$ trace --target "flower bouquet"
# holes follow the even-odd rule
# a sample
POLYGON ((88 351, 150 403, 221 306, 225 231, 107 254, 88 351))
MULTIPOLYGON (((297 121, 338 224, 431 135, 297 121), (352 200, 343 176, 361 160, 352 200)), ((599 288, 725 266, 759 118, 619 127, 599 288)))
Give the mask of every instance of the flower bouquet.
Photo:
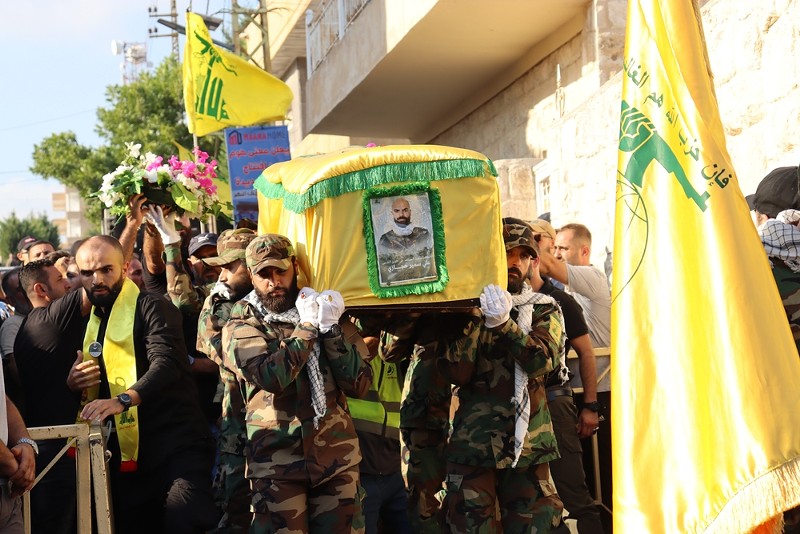
POLYGON ((218 197, 215 183, 217 164, 216 160, 208 161, 208 154, 195 147, 192 152, 196 160, 183 161, 173 154, 165 164, 163 158, 149 152, 141 154, 141 144, 126 143, 128 154, 115 171, 105 175, 100 190, 91 195, 100 199, 113 215, 125 215, 128 210, 128 198, 135 194, 143 193, 151 203, 170 207, 195 218, 224 215, 222 211, 226 206, 218 197))

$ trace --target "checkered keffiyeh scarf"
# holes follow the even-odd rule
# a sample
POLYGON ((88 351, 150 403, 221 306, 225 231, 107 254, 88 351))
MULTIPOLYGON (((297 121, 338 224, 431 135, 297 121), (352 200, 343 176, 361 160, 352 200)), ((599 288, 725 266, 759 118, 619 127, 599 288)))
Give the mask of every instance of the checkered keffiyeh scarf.
MULTIPOLYGON (((514 375, 515 383, 514 397, 510 400, 515 407, 516 416, 515 421, 515 458, 511 467, 516 467, 521 454, 528 428, 531 408, 528 386, 528 375, 515 360, 515 371, 514 375)), ((516 323, 526 335, 530 332, 532 325, 533 308, 535 304, 553 304, 558 311, 559 320, 562 324, 562 338, 560 344, 562 362, 564 358, 564 340, 563 317, 560 308, 554 299, 550 296, 534 292, 528 284, 524 283, 522 291, 516 295, 512 295, 512 303, 518 314, 516 323)))
MULTIPOLYGON (((310 380, 312 403, 316 415, 313 420, 314 428, 319 429, 319 421, 326 415, 326 405, 323 379, 319 364, 320 346, 317 339, 313 345, 311 354, 306 363, 306 370, 310 380)), ((277 313, 267 310, 254 291, 252 291, 243 299, 253 306, 263 322, 270 323, 276 322, 297 325, 301 321, 297 308, 293 307, 283 313, 277 313)))
POLYGON ((800 272, 800 228, 794 225, 800 222, 800 210, 789 209, 779 213, 776 218, 767 220, 758 230, 759 235, 769 258, 776 258, 781 260, 795 273, 800 272))

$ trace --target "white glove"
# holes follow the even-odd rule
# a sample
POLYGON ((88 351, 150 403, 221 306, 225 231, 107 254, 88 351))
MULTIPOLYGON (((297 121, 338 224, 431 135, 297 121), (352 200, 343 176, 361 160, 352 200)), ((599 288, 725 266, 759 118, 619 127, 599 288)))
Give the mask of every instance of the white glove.
POLYGON ((510 319, 510 311, 512 307, 512 299, 510 293, 496 285, 487 285, 480 296, 481 310, 485 319, 485 323, 488 328, 493 328, 504 324, 510 319))
POLYGON ((161 207, 157 205, 151 206, 146 215, 147 220, 156 227, 164 245, 171 245, 181 242, 181 236, 175 228, 176 213, 173 211, 165 217, 161 207))
POLYGON ((317 298, 319 295, 313 288, 305 287, 299 292, 296 302, 296 307, 300 317, 300 323, 309 323, 316 328, 319 326, 318 317, 319 307, 317 302, 317 298))
POLYGON ((330 331, 333 325, 338 324, 340 318, 345 308, 345 304, 342 296, 338 291, 330 290, 325 290, 316 299, 319 306, 319 313, 318 318, 320 333, 326 333, 330 331))

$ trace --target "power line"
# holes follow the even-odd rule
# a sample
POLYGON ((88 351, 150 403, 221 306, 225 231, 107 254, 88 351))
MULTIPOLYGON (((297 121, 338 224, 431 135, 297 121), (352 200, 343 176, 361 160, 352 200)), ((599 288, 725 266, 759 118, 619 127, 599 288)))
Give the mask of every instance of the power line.
POLYGON ((0 188, 4 187, 5 186, 21 184, 30 182, 30 179, 23 179, 25 180, 21 180, 9 182, 0 182, 0 188))
POLYGON ((93 109, 89 110, 82 111, 67 115, 52 118, 34 122, 25 124, 2 128, 0 128, 0 132, 15 130, 56 121, 77 116, 96 111, 93 109))

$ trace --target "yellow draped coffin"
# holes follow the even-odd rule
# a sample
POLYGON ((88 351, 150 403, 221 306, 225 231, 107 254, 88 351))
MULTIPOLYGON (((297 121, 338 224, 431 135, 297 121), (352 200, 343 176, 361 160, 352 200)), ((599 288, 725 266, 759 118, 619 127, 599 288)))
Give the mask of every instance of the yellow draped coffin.
POLYGON ((424 304, 444 307, 460 305, 477 298, 485 285, 492 283, 505 287, 507 274, 501 227, 500 202, 494 166, 484 155, 470 150, 430 145, 400 145, 376 147, 354 147, 328 154, 298 158, 269 166, 255 183, 259 200, 259 233, 280 233, 294 242, 300 269, 300 286, 309 285, 317 290, 334 289, 342 293, 348 306, 366 306, 424 304))

